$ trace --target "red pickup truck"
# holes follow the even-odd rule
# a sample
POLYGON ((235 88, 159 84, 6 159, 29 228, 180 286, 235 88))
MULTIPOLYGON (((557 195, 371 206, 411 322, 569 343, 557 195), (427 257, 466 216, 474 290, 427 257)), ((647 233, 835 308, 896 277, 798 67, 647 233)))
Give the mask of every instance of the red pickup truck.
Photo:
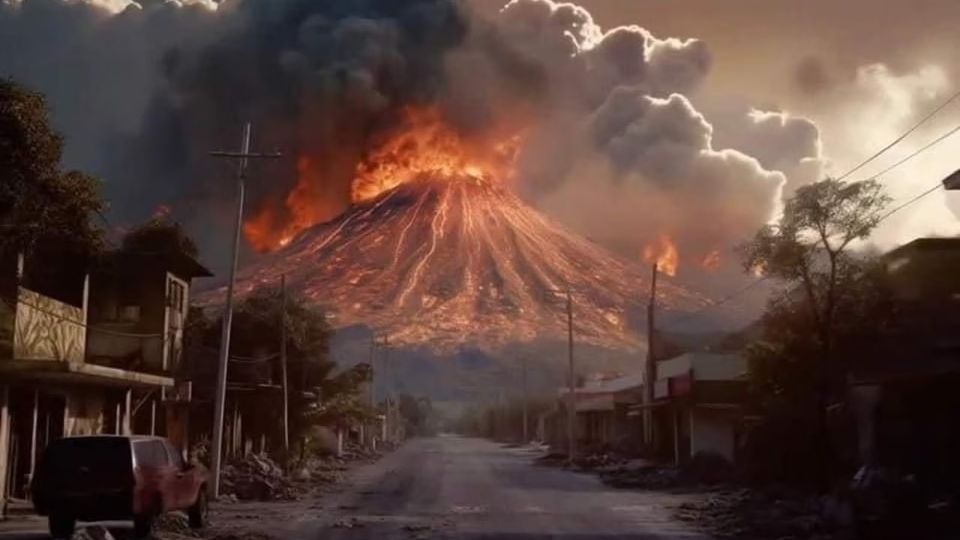
POLYGON ((48 516, 50 533, 55 538, 70 538, 78 521, 134 520, 134 534, 140 538, 150 537, 154 517, 168 511, 183 510, 187 512, 191 527, 202 527, 206 518, 208 473, 204 467, 186 462, 181 453, 167 440, 162 437, 97 435, 65 438, 54 441, 45 450, 32 481, 33 504, 38 514, 48 516))

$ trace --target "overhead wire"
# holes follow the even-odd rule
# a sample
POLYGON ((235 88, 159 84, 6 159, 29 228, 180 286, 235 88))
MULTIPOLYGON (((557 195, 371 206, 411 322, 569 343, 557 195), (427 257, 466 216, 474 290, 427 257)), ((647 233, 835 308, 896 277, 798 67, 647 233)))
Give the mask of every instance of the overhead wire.
POLYGON ((916 150, 879 172, 870 176, 870 178, 878 178, 888 173, 933 147, 960 131, 960 125, 958 125, 916 150))
POLYGON ((697 318, 707 312, 725 304, 745 294, 769 279, 769 276, 761 276, 746 285, 723 297, 717 301, 692 312, 684 314, 675 320, 666 322, 666 326, 673 327, 697 318))
MULTIPOLYGON (((960 97, 960 91, 957 91, 904 132, 873 154, 837 178, 837 180, 842 180, 848 177, 876 159, 904 140, 910 135, 960 97)), ((874 177, 879 176, 880 174, 871 175, 874 177)))
MULTIPOLYGON (((837 178, 837 180, 843 180, 873 161, 903 141, 910 135, 960 97, 960 90, 952 95, 905 131, 882 148, 837 178)), ((668 323, 667 326, 675 326, 696 318, 709 311, 727 303, 743 295, 767 280, 770 276, 763 276, 749 283, 745 286, 729 294, 718 301, 681 317, 668 323)), ((959 124, 941 135, 875 174, 870 175, 868 179, 876 179, 887 174, 959 132, 959 124)), ((942 188, 942 183, 938 181, 935 185, 890 210, 877 221, 878 225, 891 216, 942 188)))

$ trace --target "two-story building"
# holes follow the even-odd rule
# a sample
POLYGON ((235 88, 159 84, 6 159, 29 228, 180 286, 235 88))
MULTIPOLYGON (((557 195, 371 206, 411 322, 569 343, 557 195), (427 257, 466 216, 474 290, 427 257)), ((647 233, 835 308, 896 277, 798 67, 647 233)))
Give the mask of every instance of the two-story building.
POLYGON ((187 412, 184 403, 190 399, 189 383, 177 385, 177 370, 180 364, 184 321, 187 312, 191 279, 212 274, 191 257, 179 252, 147 253, 116 251, 95 262, 62 259, 49 255, 28 259, 17 255, 0 270, 0 377, 0 509, 6 500, 27 498, 31 475, 46 444, 57 437, 103 433, 126 434, 167 434, 177 441, 185 441, 187 412))
POLYGON ((960 450, 960 424, 957 420, 957 412, 960 408, 960 238, 920 238, 897 248, 884 255, 886 285, 892 306, 890 319, 879 336, 873 335, 856 342, 844 353, 849 366, 850 401, 857 420, 857 439, 862 463, 913 474, 925 489, 955 489, 960 483, 960 467, 956 458, 960 450))

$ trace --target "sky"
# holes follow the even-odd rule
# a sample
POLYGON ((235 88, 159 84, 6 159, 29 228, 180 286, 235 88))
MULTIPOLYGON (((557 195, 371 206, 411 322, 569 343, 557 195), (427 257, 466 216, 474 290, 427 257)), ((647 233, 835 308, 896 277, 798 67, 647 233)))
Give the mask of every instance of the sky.
MULTIPOLYGON (((960 35, 955 26, 960 17, 960 2, 949 0, 581 0, 577 3, 589 10, 597 22, 605 26, 640 24, 658 35, 702 39, 710 50, 714 65, 694 101, 709 118, 718 118, 734 106, 785 112, 812 120, 818 126, 828 174, 840 175, 887 144, 960 89, 960 35)), ((886 220, 873 236, 877 245, 885 249, 924 235, 960 234, 960 194, 939 191, 917 202, 886 220)), ((956 134, 880 178, 897 204, 906 201, 960 167, 960 134, 956 134)), ((960 124, 960 100, 956 100, 922 129, 849 178, 868 178, 960 124)), ((725 133, 722 120, 714 122, 717 144, 737 139, 725 133)), ((489 1, 488 9, 501 2, 489 1)))
MULTIPOLYGON (((893 140, 960 89, 960 9, 957 0, 577 0, 575 5, 539 0, 462 0, 485 24, 471 18, 463 29, 444 22, 444 7, 455 0, 380 1, 233 0, 251 10, 218 8, 213 1, 109 0, 0 0, 0 71, 47 93, 56 125, 67 137, 65 164, 102 175, 115 222, 127 225, 167 206, 196 236, 215 270, 226 257, 223 238, 232 216, 228 168, 211 163, 205 152, 235 141, 241 115, 260 115, 260 143, 344 160, 318 173, 321 195, 340 188, 335 176, 348 176, 369 141, 348 126, 355 119, 378 121, 382 113, 424 98, 447 111, 453 123, 496 125, 518 112, 533 117, 519 161, 523 196, 550 217, 628 257, 639 259, 645 245, 666 231, 681 240, 681 257, 702 259, 741 240, 776 214, 779 202, 801 184, 845 172, 893 140), (417 2, 437 9, 429 30, 436 44, 409 53, 418 36, 399 34, 390 17, 417 2), (274 14, 302 3, 317 16, 279 20, 274 14), (353 77, 342 87, 321 86, 345 64, 353 77), (319 135, 332 110, 347 120, 330 124, 332 139, 319 135), (359 108, 329 107, 331 96, 359 108), (396 85, 384 94, 384 82, 396 85)), ((960 195, 937 191, 885 220, 870 241, 884 250, 922 235, 960 234, 960 195)), ((960 166, 959 133, 880 177, 897 204, 921 193, 960 166)), ((959 98, 904 141, 849 177, 853 180, 869 178, 960 124, 959 98)), ((268 181, 251 185, 253 207, 286 198, 294 173, 281 167, 268 181)))

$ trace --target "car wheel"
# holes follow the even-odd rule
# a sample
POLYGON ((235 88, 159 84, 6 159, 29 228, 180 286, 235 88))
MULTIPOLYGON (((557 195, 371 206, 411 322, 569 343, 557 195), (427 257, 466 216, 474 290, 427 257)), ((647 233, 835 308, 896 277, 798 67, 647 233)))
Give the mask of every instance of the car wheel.
POLYGON ((208 504, 206 486, 201 486, 194 504, 188 510, 189 527, 196 529, 202 528, 206 525, 208 510, 208 504))
POLYGON ((51 514, 48 518, 48 523, 50 535, 56 539, 64 538, 68 539, 73 535, 75 528, 76 520, 71 516, 56 514, 51 514))
POLYGON ((134 517, 134 537, 140 539, 149 538, 152 533, 154 517, 151 513, 147 515, 137 516, 134 517))

